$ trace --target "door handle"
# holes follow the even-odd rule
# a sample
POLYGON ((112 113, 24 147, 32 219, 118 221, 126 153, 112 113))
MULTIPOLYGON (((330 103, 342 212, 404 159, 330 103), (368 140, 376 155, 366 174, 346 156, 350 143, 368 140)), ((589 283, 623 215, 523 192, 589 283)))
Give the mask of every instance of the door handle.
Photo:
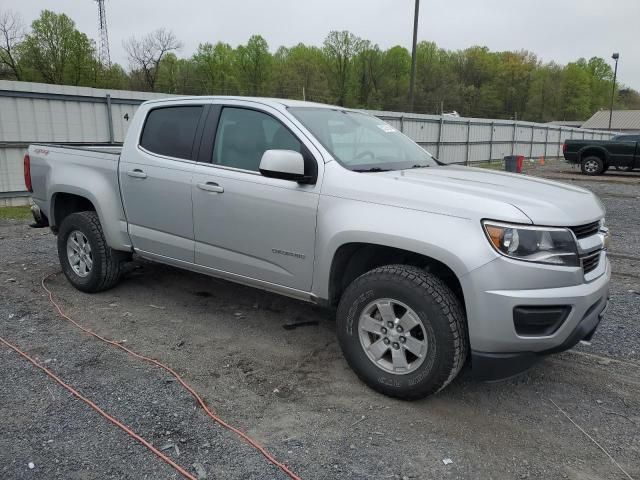
POLYGON ((144 179, 147 178, 147 174, 142 171, 143 170, 138 169, 134 169, 134 170, 127 171, 127 175, 131 177, 144 179))
POLYGON ((216 183, 214 182, 208 182, 206 183, 199 183, 198 182, 197 187, 202 190, 215 193, 222 193, 224 192, 224 188, 216 183))

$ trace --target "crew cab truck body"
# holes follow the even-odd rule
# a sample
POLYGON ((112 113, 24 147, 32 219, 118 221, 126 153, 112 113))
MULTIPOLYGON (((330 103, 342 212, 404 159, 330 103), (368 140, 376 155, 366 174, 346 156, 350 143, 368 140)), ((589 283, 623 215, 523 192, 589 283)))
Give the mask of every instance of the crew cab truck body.
POLYGON ((336 307, 338 339, 348 362, 363 381, 382 393, 403 398, 418 398, 441 390, 453 379, 468 360, 478 378, 493 379, 514 375, 528 368, 542 354, 567 349, 594 333, 607 303, 610 268, 606 253, 607 233, 602 204, 587 190, 554 182, 480 169, 443 165, 393 127, 367 114, 342 108, 288 100, 218 97, 192 97, 143 103, 134 116, 121 152, 97 148, 81 149, 32 144, 25 160, 25 179, 32 189, 36 215, 57 233, 60 262, 69 281, 82 291, 95 292, 116 285, 122 265, 134 252, 142 257, 330 307, 336 307))
POLYGON ((581 165, 582 174, 590 175, 599 175, 605 172, 611 167, 624 171, 630 171, 636 168, 640 168, 640 135, 627 135, 617 135, 608 140, 566 140, 563 146, 563 156, 570 163, 581 165))

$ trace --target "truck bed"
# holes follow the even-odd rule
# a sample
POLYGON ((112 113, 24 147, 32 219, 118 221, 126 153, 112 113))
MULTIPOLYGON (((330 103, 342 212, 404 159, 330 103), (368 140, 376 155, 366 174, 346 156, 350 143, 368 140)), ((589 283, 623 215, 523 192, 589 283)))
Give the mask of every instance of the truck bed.
POLYGON ((118 169, 122 146, 101 144, 64 146, 47 144, 31 144, 28 150, 34 201, 54 229, 56 228, 55 202, 60 195, 80 197, 89 201, 88 210, 96 210, 101 217, 112 219, 109 223, 104 225, 105 234, 110 244, 124 248, 129 244, 125 217, 120 196, 118 169))

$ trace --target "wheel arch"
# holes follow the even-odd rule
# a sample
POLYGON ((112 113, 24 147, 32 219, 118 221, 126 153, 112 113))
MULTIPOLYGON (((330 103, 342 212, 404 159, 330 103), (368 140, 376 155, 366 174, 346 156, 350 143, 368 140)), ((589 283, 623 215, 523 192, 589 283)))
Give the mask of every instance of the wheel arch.
POLYGON ((115 193, 106 186, 92 191, 71 185, 60 185, 51 192, 49 205, 50 223, 52 231, 57 232, 63 220, 70 214, 82 211, 95 211, 103 229, 104 235, 108 245, 115 250, 130 251, 131 245, 117 187, 115 193))
POLYGON ((337 305, 344 291, 351 282, 361 275, 377 267, 393 264, 401 264, 413 266, 427 270, 440 278, 454 293, 464 307, 465 303, 463 290, 458 274, 445 262, 434 257, 413 251, 377 243, 365 242, 348 242, 339 246, 333 256, 329 273, 327 303, 331 306, 337 305))
POLYGON ((584 148, 580 152, 580 163, 584 159, 590 156, 594 156, 600 158, 603 162, 605 166, 609 164, 609 153, 604 148, 596 146, 589 146, 584 148))
POLYGON ((85 211, 94 211, 97 213, 95 206, 94 201, 87 196, 75 193, 71 193, 64 191, 54 192, 51 198, 51 227, 56 233, 65 218, 74 213, 85 211))

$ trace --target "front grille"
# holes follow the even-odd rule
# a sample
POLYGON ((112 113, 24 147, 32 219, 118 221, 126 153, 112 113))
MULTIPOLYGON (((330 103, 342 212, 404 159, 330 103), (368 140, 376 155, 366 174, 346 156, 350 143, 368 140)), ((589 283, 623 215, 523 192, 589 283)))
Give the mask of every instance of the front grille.
POLYGON ((599 231, 600 227, 600 221, 596 221, 588 224, 577 226, 569 227, 574 233, 578 240, 579 239, 585 238, 595 234, 599 231))
POLYGON ((601 250, 597 250, 597 251, 586 254, 581 257, 581 261, 583 270, 585 274, 586 274, 592 271, 597 267, 599 263, 601 250))

